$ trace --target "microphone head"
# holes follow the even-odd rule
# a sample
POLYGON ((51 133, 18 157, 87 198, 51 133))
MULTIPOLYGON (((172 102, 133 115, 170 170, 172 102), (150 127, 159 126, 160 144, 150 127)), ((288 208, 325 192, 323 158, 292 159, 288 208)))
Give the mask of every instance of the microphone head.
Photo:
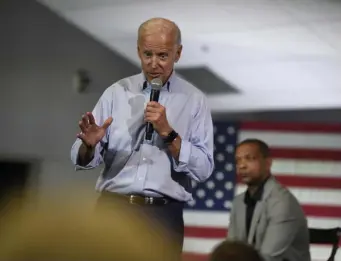
POLYGON ((151 88, 154 90, 161 90, 161 89, 163 85, 162 80, 159 78, 155 78, 151 80, 151 88))

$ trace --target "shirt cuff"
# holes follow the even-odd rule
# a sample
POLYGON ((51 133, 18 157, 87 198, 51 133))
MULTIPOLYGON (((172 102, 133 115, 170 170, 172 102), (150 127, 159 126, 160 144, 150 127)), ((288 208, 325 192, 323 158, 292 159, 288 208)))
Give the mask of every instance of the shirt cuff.
MULTIPOLYGON (((100 144, 97 144, 95 148, 94 156, 92 160, 86 165, 84 166, 80 166, 82 165, 77 164, 78 160, 78 152, 75 159, 75 170, 89 170, 94 168, 101 164, 101 157, 99 152, 100 148, 100 144)), ((81 144, 79 144, 78 148, 77 152, 78 151, 81 144)))
POLYGON ((190 159, 191 149, 192 144, 190 142, 183 140, 181 140, 181 146, 180 150, 179 157, 178 161, 174 159, 173 160, 176 172, 177 171, 187 171, 187 166, 189 162, 190 159))
POLYGON ((95 156, 94 157, 86 166, 82 166, 77 164, 76 163, 75 168, 76 172, 78 170, 89 170, 95 168, 97 160, 95 156))

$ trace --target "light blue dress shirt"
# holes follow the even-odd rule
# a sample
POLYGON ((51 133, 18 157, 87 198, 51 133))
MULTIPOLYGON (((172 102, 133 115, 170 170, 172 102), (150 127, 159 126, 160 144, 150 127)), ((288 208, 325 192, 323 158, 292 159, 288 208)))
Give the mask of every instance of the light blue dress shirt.
POLYGON ((96 186, 96 190, 114 192, 122 194, 142 194, 148 196, 168 196, 180 201, 188 201, 192 199, 191 179, 200 182, 205 181, 212 173, 214 168, 213 151, 213 126, 212 119, 205 95, 198 89, 188 82, 178 76, 173 72, 167 84, 162 87, 158 102, 166 108, 167 119, 170 125, 182 138, 181 148, 178 163, 172 156, 158 134, 154 132, 152 141, 145 141, 144 109, 150 98, 151 87, 147 84, 143 73, 122 79, 106 89, 95 106, 93 113, 97 125, 102 125, 107 118, 112 117, 113 121, 101 142, 97 144, 93 160, 86 166, 79 166, 77 161, 79 148, 82 142, 80 138, 76 140, 71 149, 71 159, 77 170, 95 168, 104 162, 104 168, 99 177, 96 186))

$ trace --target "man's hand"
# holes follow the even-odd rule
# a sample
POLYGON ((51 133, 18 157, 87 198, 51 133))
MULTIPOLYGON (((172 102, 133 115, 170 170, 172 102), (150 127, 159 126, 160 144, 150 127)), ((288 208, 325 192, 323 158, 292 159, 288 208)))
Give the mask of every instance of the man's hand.
POLYGON ((80 121, 79 122, 79 126, 81 130, 81 133, 78 133, 77 136, 79 138, 83 141, 83 144, 87 146, 89 148, 94 148, 101 139, 105 136, 106 130, 109 127, 113 120, 111 116, 106 120, 102 126, 98 126, 95 122, 94 116, 91 112, 87 112, 86 114, 82 116, 82 120, 80 121))
POLYGON ((157 102, 152 101, 147 104, 145 112, 145 122, 149 122, 152 123, 153 127, 158 133, 161 137, 167 137, 168 135, 172 130, 167 120, 166 113, 166 109, 162 105, 157 102))

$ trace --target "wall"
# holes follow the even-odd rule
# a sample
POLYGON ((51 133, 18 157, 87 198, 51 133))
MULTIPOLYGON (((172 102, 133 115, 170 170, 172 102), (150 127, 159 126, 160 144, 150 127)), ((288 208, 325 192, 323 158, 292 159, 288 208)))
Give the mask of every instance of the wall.
POLYGON ((79 174, 74 172, 69 158, 71 146, 76 137, 78 130, 78 121, 83 112, 91 110, 104 89, 120 78, 139 72, 139 69, 71 25, 67 23, 46 8, 32 0, 1 0, 0 5, 0 82, 1 89, 0 102, 0 117, 1 121, 0 136, 0 156, 7 158, 28 158, 40 161, 40 187, 47 191, 53 188, 59 188, 71 180, 80 180, 82 175, 93 187, 98 171, 79 174), (93 81, 86 94, 78 94, 72 91, 72 75, 80 67, 90 70, 93 81))

